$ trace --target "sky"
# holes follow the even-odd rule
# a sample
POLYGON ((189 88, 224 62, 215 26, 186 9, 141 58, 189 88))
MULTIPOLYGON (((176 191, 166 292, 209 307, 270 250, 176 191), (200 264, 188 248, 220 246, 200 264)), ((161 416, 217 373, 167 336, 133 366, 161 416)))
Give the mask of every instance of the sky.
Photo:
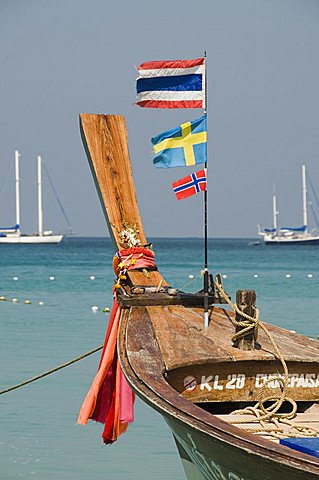
MULTIPOLYGON (((83 0, 0 0, 0 225, 7 226, 15 223, 14 175, 13 170, 15 148, 21 152, 21 225, 24 233, 31 233, 37 229, 36 156, 42 156, 75 234, 79 236, 109 236, 79 133, 79 113, 117 113, 125 115, 128 129, 130 152, 139 205, 147 237, 201 237, 203 232, 202 194, 177 202, 170 184, 191 172, 191 168, 155 169, 152 162, 151 137, 202 115, 201 109, 158 110, 135 107, 136 66, 144 61, 199 58, 207 51, 208 137, 208 232, 210 237, 256 237, 256 224, 271 226, 273 183, 276 189, 280 223, 296 227, 302 223, 301 188, 301 164, 305 164, 314 186, 319 188, 319 55, 319 0, 204 0, 197 2, 186 0, 137 0, 133 1, 83 0)), ((48 182, 44 176, 44 228, 62 231, 68 229, 48 182)))

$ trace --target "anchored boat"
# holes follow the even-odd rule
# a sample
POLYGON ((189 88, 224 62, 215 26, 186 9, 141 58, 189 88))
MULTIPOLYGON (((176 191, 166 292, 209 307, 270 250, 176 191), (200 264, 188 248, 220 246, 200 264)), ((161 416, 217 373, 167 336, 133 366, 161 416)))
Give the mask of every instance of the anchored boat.
POLYGON ((272 209, 273 225, 271 229, 266 228, 262 230, 258 224, 258 235, 263 238, 265 245, 273 245, 277 244, 288 245, 306 245, 319 244, 319 234, 315 234, 313 231, 309 231, 308 220, 308 206, 306 176, 306 169, 305 165, 302 165, 302 201, 303 223, 301 227, 294 228, 290 227, 278 227, 278 216, 276 192, 273 193, 272 202, 272 209))
POLYGON ((55 234, 50 230, 43 230, 42 189, 42 159, 39 155, 37 160, 38 172, 38 232, 35 234, 22 234, 20 228, 20 178, 19 173, 20 153, 15 150, 15 177, 16 209, 16 225, 9 228, 0 228, 0 243, 6 243, 15 244, 19 243, 28 244, 55 244, 60 243, 63 239, 64 235, 60 234, 55 234))
MULTIPOLYGON (((208 329, 204 324, 204 292, 192 294, 182 292, 167 284, 154 263, 154 254, 147 241, 138 209, 129 156, 124 116, 81 114, 80 127, 85 148, 115 249, 114 268, 117 278, 115 285, 116 314, 111 319, 100 367, 95 382, 84 403, 90 403, 88 416, 105 423, 105 431, 110 432, 110 411, 117 424, 117 434, 126 429, 120 393, 113 393, 109 405, 103 404, 103 394, 115 383, 122 382, 119 376, 123 373, 129 385, 140 398, 163 416, 173 434, 188 479, 235 480, 313 480, 319 477, 318 441, 319 427, 319 346, 317 341, 272 325, 266 325, 260 322, 255 292, 251 290, 237 290, 235 305, 222 285, 221 275, 210 276, 208 329), (114 326, 118 320, 117 349, 115 347, 114 326), (114 368, 118 357, 122 373, 114 368), (109 358, 113 347, 115 362, 109 358)), ((111 442, 117 438, 112 429, 111 442)))

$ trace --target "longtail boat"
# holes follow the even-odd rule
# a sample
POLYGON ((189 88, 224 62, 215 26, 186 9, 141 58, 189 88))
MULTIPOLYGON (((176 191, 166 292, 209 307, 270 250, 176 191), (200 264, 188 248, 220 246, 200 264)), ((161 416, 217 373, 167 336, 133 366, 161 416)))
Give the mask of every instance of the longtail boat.
MULTIPOLYGON (((117 353, 122 372, 133 391, 152 408, 162 415, 172 432, 188 479, 239 480, 313 480, 319 478, 319 346, 317 341, 279 327, 261 322, 256 304, 256 296, 254 290, 237 290, 235 303, 222 286, 222 275, 210 276, 209 303, 209 327, 205 328, 203 320, 203 292, 193 293, 181 292, 168 284, 155 266, 141 266, 132 261, 123 276, 123 260, 119 255, 115 260, 115 297, 119 306, 120 316, 117 338, 117 353)), ((96 186, 115 249, 120 252, 127 247, 128 236, 132 236, 142 249, 152 251, 144 232, 138 208, 129 155, 127 130, 124 117, 119 115, 80 114, 80 125, 82 137, 96 186)))

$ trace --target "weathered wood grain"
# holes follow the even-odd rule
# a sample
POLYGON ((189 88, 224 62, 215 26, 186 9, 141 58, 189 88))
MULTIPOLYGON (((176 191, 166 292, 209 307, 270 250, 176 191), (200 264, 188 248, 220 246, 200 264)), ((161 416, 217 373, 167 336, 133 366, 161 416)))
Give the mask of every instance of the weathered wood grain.
MULTIPOLYGON (((260 348, 252 351, 242 351, 232 345, 231 339, 234 332, 234 328, 230 320, 231 312, 219 307, 211 308, 209 329, 205 329, 203 322, 203 308, 186 308, 182 306, 169 306, 167 307, 146 307, 153 325, 155 333, 161 349, 167 370, 204 363, 234 362, 245 361, 272 361, 276 360, 273 347, 269 339, 264 332, 260 329, 259 338, 260 348)), ((319 342, 313 341, 301 335, 295 334, 276 326, 267 323, 267 327, 275 339, 285 360, 291 362, 319 363, 319 342)))
MULTIPOLYGON (((112 115, 80 114, 80 127, 82 139, 106 221, 116 249, 122 249, 118 231, 122 231, 125 221, 131 225, 138 224, 139 238, 142 244, 147 243, 137 203, 135 188, 133 180, 128 147, 128 137, 125 119, 123 115, 112 115)), ((143 273, 132 271, 129 275, 135 285, 158 285, 163 278, 158 272, 150 272, 147 278, 143 273)))
POLYGON ((80 114, 80 124, 83 142, 85 146, 96 187, 101 200, 101 204, 109 227, 110 233, 118 248, 120 248, 118 232, 116 228, 123 229, 124 222, 129 222, 133 224, 137 222, 140 233, 141 242, 145 244, 146 240, 138 209, 129 156, 127 130, 124 116, 120 115, 108 115, 80 114))
MULTIPOLYGON (((245 290, 239 289, 236 293, 236 303, 240 310, 244 313, 255 319, 257 311, 256 308, 256 292, 253 290, 245 290)), ((254 328, 248 335, 247 332, 244 336, 240 336, 234 340, 234 346, 240 349, 245 351, 250 350, 255 350, 257 341, 258 331, 254 328)), ((241 322, 245 321, 245 318, 237 312, 235 316, 237 322, 241 322)), ((236 334, 239 334, 242 330, 246 328, 238 325, 236 327, 236 334)))

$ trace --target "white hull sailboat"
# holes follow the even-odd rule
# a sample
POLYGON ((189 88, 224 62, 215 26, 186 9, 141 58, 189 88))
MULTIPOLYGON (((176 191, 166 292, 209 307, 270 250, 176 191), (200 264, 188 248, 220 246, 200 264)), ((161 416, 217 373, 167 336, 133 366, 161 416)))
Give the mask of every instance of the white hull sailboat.
POLYGON ((264 229, 262 231, 258 224, 258 234, 263 238, 265 245, 270 245, 281 244, 285 245, 310 244, 319 244, 319 235, 316 235, 312 232, 308 232, 308 203, 307 196, 306 173, 305 165, 302 165, 302 193, 303 215, 303 226, 297 228, 285 227, 278 228, 278 216, 276 195, 274 191, 273 196, 273 227, 270 229, 264 229))
POLYGON ((56 244, 61 242, 64 236, 61 234, 53 234, 52 231, 43 230, 43 221, 42 198, 42 160, 41 156, 38 156, 38 233, 34 234, 22 234, 20 228, 20 187, 19 166, 20 154, 16 149, 15 154, 15 182, 16 204, 16 226, 9 228, 0 228, 0 243, 13 244, 56 244))

